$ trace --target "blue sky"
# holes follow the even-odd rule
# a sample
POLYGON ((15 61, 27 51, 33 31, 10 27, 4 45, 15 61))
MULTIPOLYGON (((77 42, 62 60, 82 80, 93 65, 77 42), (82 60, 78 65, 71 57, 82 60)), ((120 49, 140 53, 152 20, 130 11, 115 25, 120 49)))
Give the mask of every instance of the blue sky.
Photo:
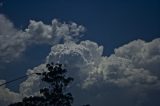
MULTIPOLYGON (((150 43, 152 40, 160 37, 160 0, 0 0, 1 5, 0 8, 0 14, 2 14, 9 20, 14 24, 17 30, 23 30, 27 28, 29 24, 29 20, 41 21, 46 24, 51 24, 51 20, 55 18, 62 22, 74 22, 79 25, 83 25, 86 29, 83 37, 79 39, 80 41, 89 40, 95 42, 99 45, 103 45, 104 49, 103 52, 103 56, 109 56, 114 53, 115 48, 118 48, 134 40, 141 39, 150 43)), ((38 45, 32 45, 28 46, 21 56, 21 57, 9 63, 1 62, 0 60, 0 71, 1 69, 0 79, 10 80, 14 78, 25 74, 27 69, 35 67, 40 64, 45 62, 45 58, 50 51, 51 45, 43 44, 38 45)), ((14 91, 18 91, 20 81, 15 83, 16 86, 12 85, 6 85, 14 91)), ((153 100, 156 106, 158 103, 156 99, 153 100)), ((153 97, 158 97, 155 93, 153 97)))
POLYGON ((109 54, 113 52, 113 49, 118 47, 133 40, 138 39, 143 39, 149 41, 157 37, 160 33, 159 28, 160 30, 160 12, 159 14, 160 8, 160 4, 158 0, 122 0, 118 1, 114 0, 100 0, 96 1, 90 0, 81 0, 77 1, 73 0, 49 0, 45 1, 41 0, 42 1, 36 0, 22 0, 24 1, 15 0, 13 1, 5 0, 0 12, 5 14, 8 18, 12 20, 13 22, 18 28, 27 26, 30 19, 39 20, 49 24, 54 17, 63 21, 73 21, 80 24, 84 25, 87 29, 87 31, 82 39, 87 39, 95 41, 107 47, 104 54, 109 54))

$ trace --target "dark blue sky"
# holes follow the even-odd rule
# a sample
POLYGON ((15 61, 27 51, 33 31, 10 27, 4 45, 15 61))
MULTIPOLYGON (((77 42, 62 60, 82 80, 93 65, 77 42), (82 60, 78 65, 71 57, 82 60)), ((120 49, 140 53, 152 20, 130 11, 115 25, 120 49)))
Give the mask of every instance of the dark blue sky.
POLYGON ((87 31, 82 39, 87 39, 98 42, 99 44, 104 45, 106 49, 103 51, 108 55, 113 52, 113 49, 118 47, 131 41, 137 39, 143 39, 149 41, 159 36, 160 34, 160 1, 158 0, 3 0, 3 7, 0 8, 0 13, 4 14, 11 20, 12 20, 17 27, 26 27, 28 24, 30 19, 39 20, 49 24, 54 17, 63 21, 73 21, 79 24, 84 25, 87 29, 87 31))
MULTIPOLYGON (((0 13, 3 14, 13 22, 17 28, 21 28, 25 29, 28 25, 31 19, 39 21, 43 21, 45 23, 49 24, 54 17, 62 21, 68 22, 73 21, 86 27, 86 31, 85 36, 80 39, 85 40, 89 40, 97 42, 100 45, 104 45, 104 55, 109 55, 113 53, 115 48, 117 48, 131 41, 138 39, 142 39, 146 41, 150 41, 156 38, 160 37, 160 0, 0 0, 4 4, 0 6, 0 13)), ((45 61, 44 59, 48 54, 50 50, 50 46, 44 45, 33 45, 28 48, 20 59, 8 64, 4 63, 0 63, 2 67, 0 69, 4 71, 3 75, 0 75, 0 79, 4 79, 9 80, 14 78, 25 74, 27 69, 37 66, 45 61), (17 73, 13 72, 10 70, 17 70, 17 73)), ((17 91, 18 86, 14 87, 12 83, 9 87, 17 91)), ((20 83, 19 81, 15 84, 20 83)))

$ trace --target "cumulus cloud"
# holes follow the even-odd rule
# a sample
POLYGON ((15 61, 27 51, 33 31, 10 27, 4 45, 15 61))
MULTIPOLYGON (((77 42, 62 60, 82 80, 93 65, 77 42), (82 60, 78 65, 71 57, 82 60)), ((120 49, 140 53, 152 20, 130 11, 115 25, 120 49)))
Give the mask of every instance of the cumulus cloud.
MULTIPOLYGON (((78 81, 78 85, 79 84, 83 82, 83 78, 84 78, 88 77, 86 75, 89 71, 87 70, 91 70, 92 67, 97 65, 101 56, 103 51, 103 47, 102 46, 98 46, 96 43, 89 41, 83 41, 79 44, 77 44, 73 42, 67 42, 64 44, 59 44, 52 47, 50 52, 46 59, 46 63, 54 62, 56 63, 58 62, 66 65, 69 72, 71 74, 75 77, 77 77, 76 80, 78 81)), ((39 88, 40 83, 37 82, 41 82, 39 77, 36 76, 36 75, 30 77, 24 82, 21 84, 20 91, 26 95, 33 94, 34 90, 37 91, 39 88)), ((32 70, 28 70, 28 73, 41 72, 46 70, 45 66, 46 65, 42 64, 37 67, 36 67, 32 70)))
POLYGON ((24 31, 20 29, 15 28, 14 24, 8 19, 4 16, 5 15, 0 14, 0 57, 1 61, 9 62, 18 57, 25 51, 27 46, 33 44, 40 44, 44 43, 53 45, 54 44, 61 42, 64 42, 72 40, 76 40, 80 37, 82 32, 84 32, 85 28, 84 27, 73 22, 71 23, 62 23, 55 19, 54 18, 51 24, 51 26, 43 23, 44 22, 31 20, 29 25, 28 26, 24 31))
MULTIPOLYGON (((142 40, 137 40, 130 42, 130 43, 116 49, 115 48, 115 53, 108 57, 102 56, 103 52, 103 46, 99 46, 97 43, 90 41, 83 41, 78 44, 74 42, 67 42, 63 44, 59 44, 52 47, 50 52, 46 59, 46 63, 53 62, 58 62, 66 65, 70 75, 74 76, 75 80, 71 88, 76 98, 76 103, 79 103, 79 101, 84 101, 84 103, 92 103, 94 102, 95 106, 107 104, 110 105, 110 103, 116 105, 110 98, 120 97, 116 94, 123 95, 122 101, 116 101, 124 105, 132 105, 130 106, 140 105, 141 106, 143 102, 142 100, 145 100, 146 94, 145 92, 148 92, 148 90, 159 90, 160 86, 159 82, 160 75, 158 70, 159 68, 160 61, 155 58, 160 55, 158 46, 160 42, 159 38, 158 38, 150 42, 146 42, 142 40), (133 102, 136 104, 129 104, 133 102), (124 100, 128 100, 125 103, 124 100)), ((26 95, 37 94, 38 89, 44 85, 39 82, 40 78, 36 76, 30 76, 26 81, 21 84, 20 92, 26 95)), ((45 66, 46 65, 42 64, 32 70, 28 70, 28 73, 39 72, 45 71, 45 66)))
POLYGON ((69 24, 59 22, 58 20, 54 19, 52 20, 52 25, 47 25, 42 22, 42 21, 37 22, 33 20, 31 20, 29 25, 27 29, 25 30, 29 35, 30 33, 31 38, 30 39, 31 41, 29 42, 34 43, 46 43, 53 44, 57 43, 61 41, 62 42, 68 41, 75 40, 80 37, 80 33, 83 32, 84 32, 85 28, 83 26, 79 25, 78 25, 75 23, 74 22, 69 24))
MULTIPOLYGON (((38 72, 46 71, 45 64, 51 62, 58 62, 64 64, 69 71, 69 74, 75 78, 72 89, 73 93, 77 99, 75 100, 78 104, 78 100, 87 103, 94 103, 95 106, 99 106, 110 105, 116 106, 120 104, 124 106, 135 106, 137 105, 142 106, 141 98, 143 98, 149 90, 160 90, 160 70, 160 38, 154 39, 153 41, 147 42, 141 40, 137 40, 133 41, 114 50, 114 53, 108 57, 103 55, 103 46, 99 46, 96 42, 93 42, 88 40, 79 42, 79 43, 74 42, 82 34, 80 33, 84 31, 84 27, 75 23, 62 23, 54 19, 50 25, 42 23, 44 22, 31 20, 27 28, 23 31, 15 28, 12 22, 2 15, 0 15, 0 35, 1 39, 0 44, 0 59, 3 60, 8 61, 12 58, 18 57, 26 49, 27 45, 36 44, 40 44, 44 43, 52 45, 51 51, 46 58, 46 62, 34 68, 27 71, 27 74, 38 72), (112 101, 118 99, 116 102, 112 101)), ((33 95, 37 95, 38 91, 41 87, 45 86, 43 82, 41 82, 40 77, 34 75, 30 75, 27 80, 20 84, 20 95, 24 96, 33 95)), ((12 98, 19 95, 12 92, 4 87, 0 89, 0 93, 6 92, 9 97, 0 96, 0 101, 8 101, 3 98, 12 98)), ((15 101, 17 100, 11 99, 15 101)))
POLYGON ((133 41, 132 42, 117 49, 115 49, 115 53, 108 57, 102 56, 103 50, 103 46, 99 46, 95 43, 90 41, 83 41, 79 44, 76 44, 72 42, 64 44, 57 45, 52 47, 49 55, 47 58, 47 62, 56 61, 63 63, 68 65, 68 67, 79 70, 82 76, 80 77, 86 77, 86 79, 83 78, 85 81, 84 85, 86 86, 98 83, 102 78, 105 83, 113 83, 119 86, 136 86, 147 85, 152 86, 150 85, 158 84, 160 75, 158 70, 159 68, 160 60, 159 58, 160 54, 160 50, 159 43, 160 45, 160 40, 159 38, 152 41, 147 43, 147 42, 141 40, 133 41))
POLYGON ((150 42, 146 42, 142 40, 136 40, 132 42, 117 49, 115 49, 115 54, 117 57, 121 57, 132 61, 132 65, 133 63, 136 68, 143 68, 147 70, 149 70, 153 73, 151 74, 158 75, 156 74, 160 75, 159 67, 160 61, 160 38, 158 38, 150 42))
MULTIPOLYGON (((74 93, 79 100, 89 101, 92 102, 96 100, 96 105, 102 105, 107 104, 105 97, 109 99, 109 96, 113 95, 117 97, 116 95, 120 93, 120 95, 125 95, 123 98, 124 100, 131 101, 126 103, 130 106, 132 101, 136 103, 132 106, 138 105, 142 105, 141 98, 144 98, 145 92, 149 90, 159 90, 160 88, 159 80, 160 76, 159 71, 160 68, 158 64, 160 64, 160 59, 158 59, 160 55, 160 51, 159 47, 160 43, 160 39, 158 38, 150 42, 146 42, 142 40, 136 40, 116 49, 115 48, 115 53, 108 57, 102 56, 103 52, 103 46, 99 46, 97 43, 90 41, 83 41, 78 44, 73 42, 67 42, 63 44, 59 44, 52 47, 50 52, 46 59, 46 63, 51 62, 58 62, 62 63, 66 65, 68 70, 69 70, 69 74, 75 77, 75 81, 72 89, 74 93), (89 95, 84 99, 84 97, 86 94, 89 95), (82 93, 76 93, 80 91, 82 93), (86 99, 86 98, 90 98, 90 100, 86 99), (110 89, 115 89, 113 91, 110 89), (82 96, 78 96, 78 94, 82 96), (110 93, 106 92, 109 91, 110 93)), ((21 87, 21 91, 27 95, 32 94, 39 89, 39 86, 44 86, 39 84, 40 78, 35 76, 31 76, 24 82, 21 87)), ((45 69, 44 63, 43 64, 27 72, 31 72, 44 71, 45 69)), ((121 102, 123 101, 118 101, 121 102)))
MULTIPOLYGON (((0 89, 0 105, 3 106, 8 106, 10 103, 17 102, 20 100, 20 95, 17 93, 11 91, 7 88, 5 86, 1 86, 0 89)), ((0 84, 5 83, 5 80, 0 80, 0 84)))
POLYGON ((15 29, 13 23, 7 19, 4 15, 0 15, 0 57, 1 61, 3 61, 7 62, 17 57, 25 50, 26 46, 24 39, 28 38, 26 34, 23 31, 15 29))
POLYGON ((40 73, 46 71, 47 71, 45 67, 47 65, 43 64, 42 64, 40 65, 37 67, 36 67, 33 69, 31 70, 30 68, 27 72, 27 75, 30 75, 27 80, 26 80, 22 83, 20 85, 20 90, 19 88, 20 93, 23 97, 31 95, 38 95, 39 94, 38 90, 39 91, 41 86, 44 87, 44 83, 40 80, 41 78, 35 74, 32 73, 37 73, 35 72, 40 73))
POLYGON ((115 49, 115 54, 113 54, 110 56, 103 59, 102 60, 97 69, 95 70, 93 70, 92 74, 91 74, 89 79, 87 79, 88 83, 93 79, 92 84, 94 80, 96 81, 98 77, 96 79, 95 76, 97 76, 97 73, 100 73, 102 78, 103 78, 104 82, 109 83, 113 83, 119 86, 129 87, 130 86, 134 87, 136 86, 140 87, 144 86, 148 88, 153 88, 156 86, 157 86, 159 90, 159 81, 160 75, 159 71, 160 67, 159 68, 160 61, 159 56, 160 58, 160 49, 159 45, 160 43, 160 39, 158 38, 150 42, 146 42, 141 40, 136 40, 129 43, 117 49, 115 49))
POLYGON ((103 51, 103 46, 98 46, 98 44, 94 42, 87 40, 88 41, 83 41, 78 44, 77 44, 73 42, 68 42, 64 44, 60 44, 56 45, 51 48, 51 51, 47 57, 46 61, 49 62, 58 62, 66 64, 69 67, 75 67, 82 68, 89 65, 95 65, 99 63, 99 59, 101 58, 103 51), (79 61, 76 61, 77 60, 79 61))

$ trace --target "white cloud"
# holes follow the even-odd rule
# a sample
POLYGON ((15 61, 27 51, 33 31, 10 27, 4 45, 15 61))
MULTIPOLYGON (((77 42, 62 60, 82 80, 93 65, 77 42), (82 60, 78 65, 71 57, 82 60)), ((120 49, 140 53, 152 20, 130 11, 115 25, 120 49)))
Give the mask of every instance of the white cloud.
MULTIPOLYGON (((77 41, 80 36, 81 38, 81 33, 85 31, 85 29, 84 27, 73 22, 71 23, 66 23, 64 22, 62 23, 55 19, 54 18, 51 25, 44 24, 42 21, 37 22, 33 20, 31 20, 29 25, 28 26, 24 31, 20 29, 15 28, 15 27, 11 21, 4 16, 5 15, 0 14, 0 62, 10 62, 21 55, 26 49, 28 45, 35 44, 40 44, 44 43, 46 44, 53 45, 59 43, 67 42, 72 41, 77 41)), ((38 90, 40 89, 35 87, 41 85, 39 78, 37 76, 33 75, 33 76, 28 78, 24 83, 22 83, 20 88, 20 95, 24 96, 29 95, 38 90), (34 88, 32 87, 35 86, 34 88), (23 89, 23 92, 21 92, 22 91, 23 89)), ((2 105, 7 104, 14 101, 15 102, 16 101, 16 97, 18 97, 18 94, 10 91, 10 90, 4 87, 2 88, 0 88, 0 95, 1 93, 0 100, 0 105, 2 105)), ((34 68, 34 70, 41 69, 45 66, 43 65, 38 66, 40 67, 34 68)))
POLYGON ((131 60, 133 65, 137 68, 143 68, 147 70, 150 70, 152 74, 156 75, 160 75, 159 67, 160 61, 160 38, 158 38, 150 42, 146 42, 141 40, 136 40, 132 42, 117 49, 115 49, 115 55, 118 57, 120 57, 131 60))
MULTIPOLYGON (((81 41, 80 43, 76 43, 72 41, 79 37, 80 33, 84 31, 84 27, 73 23, 68 24, 53 20, 51 25, 47 25, 40 21, 38 22, 31 20, 29 26, 24 31, 18 30, 14 27, 12 23, 2 15, 0 17, 0 35, 3 40, 0 43, 0 58, 5 60, 19 56, 26 48, 27 44, 34 44, 45 43, 53 45, 49 54, 46 58, 46 63, 51 62, 59 62, 66 65, 70 75, 75 78, 72 89, 76 99, 75 101, 79 100, 88 103, 93 103, 97 106, 102 106, 107 104, 110 105, 110 103, 116 105, 116 103, 123 105, 131 106, 130 102, 131 103, 135 102, 133 106, 137 105, 141 105, 141 95, 145 95, 144 91, 145 92, 152 90, 160 90, 160 70, 159 72, 160 66, 160 37, 150 42, 146 42, 142 40, 136 40, 131 42, 116 49, 115 48, 115 53, 108 57, 106 56, 102 56, 103 52, 103 46, 100 46, 96 43, 88 40, 86 41, 81 41), (55 45, 54 44, 62 41, 66 41, 64 43, 55 45), (115 98, 120 100, 116 102, 110 100, 115 98), (119 98, 118 94, 119 95, 124 95, 119 98), (12 54, 16 52, 18 54, 12 54), (108 100, 107 102, 106 97, 108 100)), ((37 94, 37 91, 44 85, 36 75, 32 75, 25 81, 20 85, 20 94, 24 96, 29 95, 37 94)), ((45 71, 45 63, 27 71, 27 74, 35 72, 40 72, 45 71)), ((15 95, 12 91, 8 98, 12 98, 15 95)), ((6 88, 2 88, 0 92, 3 90, 7 92, 11 92, 6 88)), ((3 100, 3 96, 0 96, 0 100, 3 100)))
POLYGON ((90 86, 93 85, 102 83, 104 86, 104 82, 106 84, 112 83, 122 87, 142 87, 147 86, 148 88, 156 86, 160 85, 159 84, 159 76, 160 78, 159 70, 160 58, 159 60, 160 54, 160 39, 158 38, 150 42, 146 42, 141 40, 133 41, 117 49, 115 49, 115 53, 108 57, 102 56, 103 51, 103 47, 93 42, 89 41, 83 41, 79 44, 76 44, 72 42, 58 45, 52 47, 49 55, 47 58, 47 62, 52 62, 50 61, 59 62, 65 64, 71 69, 69 70, 77 70, 78 72, 77 71, 78 76, 82 78, 83 86, 84 87, 90 86))
MULTIPOLYGON (((74 84, 72 89, 78 100, 82 100, 88 102, 92 102, 96 100, 97 102, 94 104, 99 105, 106 104, 107 102, 112 103, 108 101, 106 102, 105 98, 113 97, 111 95, 115 96, 119 93, 126 96, 121 97, 129 102, 122 101, 128 105, 132 105, 130 104, 134 99, 135 105, 141 105, 143 101, 141 98, 143 98, 147 95, 144 93, 149 91, 147 90, 156 90, 160 89, 160 85, 159 81, 160 75, 158 70, 160 69, 160 59, 158 59, 160 55, 159 48, 160 42, 159 38, 158 38, 150 42, 146 42, 141 40, 136 40, 129 43, 119 48, 115 49, 115 53, 108 57, 102 56, 103 51, 103 47, 94 42, 88 41, 83 41, 78 44, 72 42, 68 42, 64 44, 59 44, 52 47, 50 52, 46 59, 46 62, 59 62, 65 64, 71 76, 74 76, 75 80, 74 84), (89 93, 93 93, 93 95, 84 97, 86 95, 92 95, 89 93), (116 88, 116 90, 111 91, 111 89, 116 88), (82 93, 76 93, 80 91, 82 93), (90 97, 90 100, 86 99, 90 97), (83 91, 85 93, 83 96, 83 91), (106 92, 109 91, 110 93, 106 92)), ((34 92, 35 87, 38 89, 39 85, 34 83, 35 82, 37 83, 38 80, 36 76, 34 77, 30 76, 33 78, 28 78, 27 82, 24 82, 24 85, 30 85, 29 87, 23 86, 20 92, 24 92, 26 89, 30 89, 31 92, 34 92), (34 88, 32 91, 31 88, 34 88)), ((31 71, 43 70, 45 67, 40 65, 36 68, 31 71)))
POLYGON ((13 23, 8 20, 4 15, 0 15, 0 58, 3 63, 3 61, 7 62, 11 60, 12 60, 17 57, 25 50, 26 46, 25 42, 27 41, 23 40, 28 38, 26 34, 23 31, 15 29, 13 23))
MULTIPOLYGON (((20 95, 17 93, 11 91, 7 88, 5 86, 1 86, 0 89, 0 106, 9 106, 7 105, 14 102, 18 102, 20 99, 20 95)), ((0 84, 5 83, 5 81, 4 80, 0 80, 0 84)))
POLYGON ((46 70, 45 66, 47 65, 43 64, 42 64, 40 65, 39 66, 34 68, 33 70, 30 69, 27 71, 27 75, 30 75, 27 80, 25 80, 22 84, 21 82, 20 87, 19 91, 20 89, 20 94, 24 97, 30 95, 38 95, 39 94, 38 90, 39 91, 41 86, 43 85, 44 87, 44 83, 40 80, 40 77, 35 74, 32 73, 47 71, 46 70))
MULTIPOLYGON (((76 77, 76 81, 78 81, 76 85, 82 83, 83 83, 83 79, 87 77, 88 70, 92 70, 93 66, 95 66, 97 65, 99 61, 98 61, 101 57, 103 51, 103 47, 102 46, 98 46, 96 43, 89 41, 83 41, 79 44, 77 44, 73 42, 68 42, 64 44, 59 44, 52 47, 50 52, 46 59, 47 62, 45 63, 56 62, 54 63, 58 62, 66 65, 69 72, 72 76, 76 77)), ((40 78, 35 75, 31 75, 26 81, 21 84, 20 88, 20 92, 24 94, 22 95, 29 95, 33 94, 34 91, 36 94, 41 85, 40 84, 40 78)), ((41 72, 46 70, 45 65, 46 64, 42 64, 37 67, 36 67, 32 70, 28 70, 28 73, 38 72, 41 71, 41 72)))
POLYGON ((159 67, 160 61, 160 39, 158 38, 154 40, 150 42, 147 42, 140 40, 133 41, 117 49, 115 49, 115 54, 112 54, 109 58, 105 57, 101 62, 96 70, 93 70, 92 74, 90 76, 87 80, 86 83, 90 84, 92 82, 92 84, 94 84, 99 82, 96 82, 96 81, 98 78, 97 72, 98 73, 100 73, 100 77, 107 83, 111 83, 115 84, 119 86, 127 87, 131 86, 132 87, 140 87, 155 88, 155 86, 157 86, 159 90, 159 84, 160 72, 159 74, 160 65, 159 67), (94 80, 95 82, 96 83, 93 83, 94 80))
POLYGON ((102 46, 98 46, 97 43, 87 40, 88 41, 83 41, 78 44, 77 44, 73 42, 68 42, 64 44, 60 44, 56 45, 51 48, 51 51, 47 57, 46 61, 49 62, 58 62, 66 64, 69 67, 75 67, 82 68, 88 65, 94 65, 98 64, 99 60, 101 57, 103 52, 103 48, 102 46))
POLYGON ((84 33, 85 28, 84 27, 73 22, 73 23, 66 24, 65 22, 63 23, 62 23, 55 19, 53 20, 51 25, 47 25, 40 21, 38 22, 31 20, 29 26, 28 24, 28 28, 25 29, 25 31, 15 28, 15 27, 11 21, 7 19, 4 15, 0 14, 0 58, 2 62, 9 62, 18 57, 24 52, 27 46, 27 45, 34 44, 38 44, 43 43, 50 44, 52 45, 57 43, 62 42, 73 40, 77 40, 77 37, 78 39, 83 31, 84 33))
POLYGON ((45 24, 41 21, 37 22, 33 20, 31 20, 29 25, 27 29, 25 30, 29 35, 30 33, 30 39, 31 41, 29 42, 34 43, 46 43, 53 44, 66 41, 75 40, 80 37, 81 33, 85 31, 85 28, 83 26, 79 25, 78 25, 75 23, 74 22, 69 24, 59 22, 58 20, 54 19, 53 20, 51 25, 47 25, 45 24))
MULTIPOLYGON (((126 100, 131 101, 136 98, 135 104, 141 105, 141 98, 144 98, 145 92, 149 90, 160 89, 159 78, 160 78, 160 74, 156 74, 160 68, 158 65, 160 62, 157 58, 158 58, 160 54, 157 46, 160 43, 158 38, 150 42, 146 42, 139 40, 133 41, 117 49, 115 49, 115 53, 108 57, 102 56, 103 50, 103 46, 98 46, 98 44, 94 42, 90 41, 83 41, 78 44, 71 42, 67 42, 63 44, 58 44, 52 47, 50 52, 46 59, 46 63, 51 62, 59 62, 65 64, 67 69, 69 70, 69 74, 75 78, 72 89, 78 100, 83 100, 89 102, 97 100, 96 105, 100 105, 102 102, 107 103, 104 97, 109 98, 112 94, 115 96, 121 92, 126 95, 123 99, 128 99, 126 100), (90 93, 94 94, 91 96, 81 97, 87 95, 91 95, 90 93), (117 90, 110 91, 111 88, 113 88, 117 90), (107 90, 112 93, 107 96, 108 94, 107 90), (141 60, 136 62, 134 60, 141 60), (148 65, 152 67, 148 68, 148 65), (76 93, 80 91, 82 93, 76 93), (89 100, 85 98, 91 98, 89 100), (83 92, 85 92, 84 94, 83 96, 83 92), (143 55, 143 62, 142 60, 143 55), (116 93, 112 92, 115 91, 116 93), (151 51, 154 50, 154 54, 153 51, 151 51), (156 66, 156 67, 151 66, 156 66)), ((33 92, 37 93, 36 91, 39 89, 40 83, 36 83, 40 81, 39 77, 34 76, 30 76, 25 82, 24 81, 21 87, 21 91, 27 95, 33 94, 33 92)), ((45 65, 43 64, 27 72, 34 72, 41 71, 45 69, 45 65)))

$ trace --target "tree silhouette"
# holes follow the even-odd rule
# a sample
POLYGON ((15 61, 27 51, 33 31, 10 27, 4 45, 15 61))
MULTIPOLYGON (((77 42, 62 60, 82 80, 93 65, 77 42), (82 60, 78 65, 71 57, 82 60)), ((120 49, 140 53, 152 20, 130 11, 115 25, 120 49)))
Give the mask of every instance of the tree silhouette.
POLYGON ((62 68, 62 64, 56 64, 50 63, 52 64, 47 64, 46 67, 48 70, 47 72, 39 73, 35 73, 38 75, 42 76, 42 78, 41 80, 49 84, 49 87, 47 88, 40 89, 40 92, 41 96, 32 96, 23 98, 22 102, 15 103, 8 105, 11 106, 71 106, 73 102, 73 98, 71 93, 67 93, 66 90, 66 89, 69 84, 69 83, 73 81, 73 78, 71 77, 67 77, 66 74, 67 70, 62 68))

